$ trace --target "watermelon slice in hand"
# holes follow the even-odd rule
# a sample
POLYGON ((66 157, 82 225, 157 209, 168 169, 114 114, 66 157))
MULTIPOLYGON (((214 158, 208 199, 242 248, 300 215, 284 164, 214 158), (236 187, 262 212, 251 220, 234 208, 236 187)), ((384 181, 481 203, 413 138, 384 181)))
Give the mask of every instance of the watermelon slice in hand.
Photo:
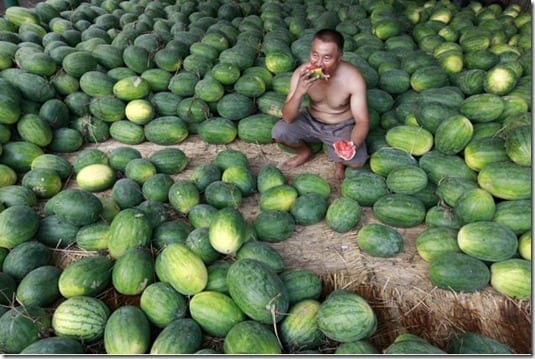
POLYGON ((356 152, 356 147, 352 141, 343 140, 339 140, 334 142, 333 146, 337 155, 344 160, 350 160, 355 156, 356 152))
POLYGON ((323 71, 321 67, 314 65, 311 64, 306 67, 306 70, 311 72, 310 77, 314 77, 322 79, 327 79, 331 76, 330 75, 323 73, 323 71))

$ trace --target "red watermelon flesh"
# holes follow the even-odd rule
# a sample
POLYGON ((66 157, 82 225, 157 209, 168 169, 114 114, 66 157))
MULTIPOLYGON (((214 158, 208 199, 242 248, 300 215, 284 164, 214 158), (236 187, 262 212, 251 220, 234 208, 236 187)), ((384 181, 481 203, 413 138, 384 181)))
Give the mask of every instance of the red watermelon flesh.
POLYGON ((355 156, 356 152, 356 148, 353 142, 351 141, 343 140, 339 140, 335 142, 334 142, 333 146, 337 155, 344 160, 350 160, 355 156))
POLYGON ((330 76, 330 75, 323 73, 323 69, 319 66, 314 65, 310 64, 312 65, 308 65, 306 68, 307 71, 311 71, 311 77, 315 77, 324 79, 328 79, 330 76))

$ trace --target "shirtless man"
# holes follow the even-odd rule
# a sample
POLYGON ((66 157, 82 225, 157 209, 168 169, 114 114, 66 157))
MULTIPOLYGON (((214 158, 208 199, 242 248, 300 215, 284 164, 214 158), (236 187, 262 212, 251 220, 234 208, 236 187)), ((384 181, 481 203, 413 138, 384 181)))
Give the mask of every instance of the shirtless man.
POLYGON ((360 168, 369 157, 366 147, 365 140, 369 130, 369 123, 365 79, 356 67, 343 59, 343 36, 335 30, 325 29, 319 31, 314 35, 309 56, 309 61, 296 69, 291 78, 289 93, 282 108, 282 119, 277 122, 272 131, 273 140, 295 150, 297 154, 282 164, 281 169, 294 168, 313 158, 313 153, 306 143, 319 140, 327 146, 329 160, 335 163, 335 178, 340 181, 345 177, 345 166, 360 168), (334 151, 333 143, 340 139, 352 141, 358 150, 350 161, 343 161, 334 151), (311 65, 320 66, 327 78, 310 77, 311 71, 306 68, 311 65), (309 96, 309 105, 305 108, 301 107, 305 95, 309 96))

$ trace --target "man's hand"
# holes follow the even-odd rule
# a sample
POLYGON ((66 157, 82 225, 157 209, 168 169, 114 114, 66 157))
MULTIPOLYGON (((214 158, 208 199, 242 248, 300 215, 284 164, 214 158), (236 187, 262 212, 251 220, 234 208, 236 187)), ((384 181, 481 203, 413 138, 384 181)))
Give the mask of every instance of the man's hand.
POLYGON ((282 119, 288 123, 292 122, 298 115, 301 104, 303 99, 313 84, 323 78, 316 76, 311 76, 314 69, 310 63, 301 66, 293 72, 291 82, 291 89, 282 108, 282 119))
MULTIPOLYGON (((325 78, 317 75, 318 68, 311 65, 309 65, 302 68, 300 72, 298 82, 296 87, 296 91, 299 95, 303 96, 307 93, 310 88, 316 81, 325 78)), ((318 69, 321 71, 321 68, 318 69)))

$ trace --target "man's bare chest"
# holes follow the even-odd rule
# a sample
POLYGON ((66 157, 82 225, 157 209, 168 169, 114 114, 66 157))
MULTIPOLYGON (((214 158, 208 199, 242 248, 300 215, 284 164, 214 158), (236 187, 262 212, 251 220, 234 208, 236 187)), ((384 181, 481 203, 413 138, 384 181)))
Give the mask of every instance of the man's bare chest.
POLYGON ((338 86, 333 86, 329 84, 316 84, 308 92, 311 102, 315 103, 318 106, 325 106, 332 109, 337 109, 342 108, 348 105, 350 96, 348 92, 338 86))

